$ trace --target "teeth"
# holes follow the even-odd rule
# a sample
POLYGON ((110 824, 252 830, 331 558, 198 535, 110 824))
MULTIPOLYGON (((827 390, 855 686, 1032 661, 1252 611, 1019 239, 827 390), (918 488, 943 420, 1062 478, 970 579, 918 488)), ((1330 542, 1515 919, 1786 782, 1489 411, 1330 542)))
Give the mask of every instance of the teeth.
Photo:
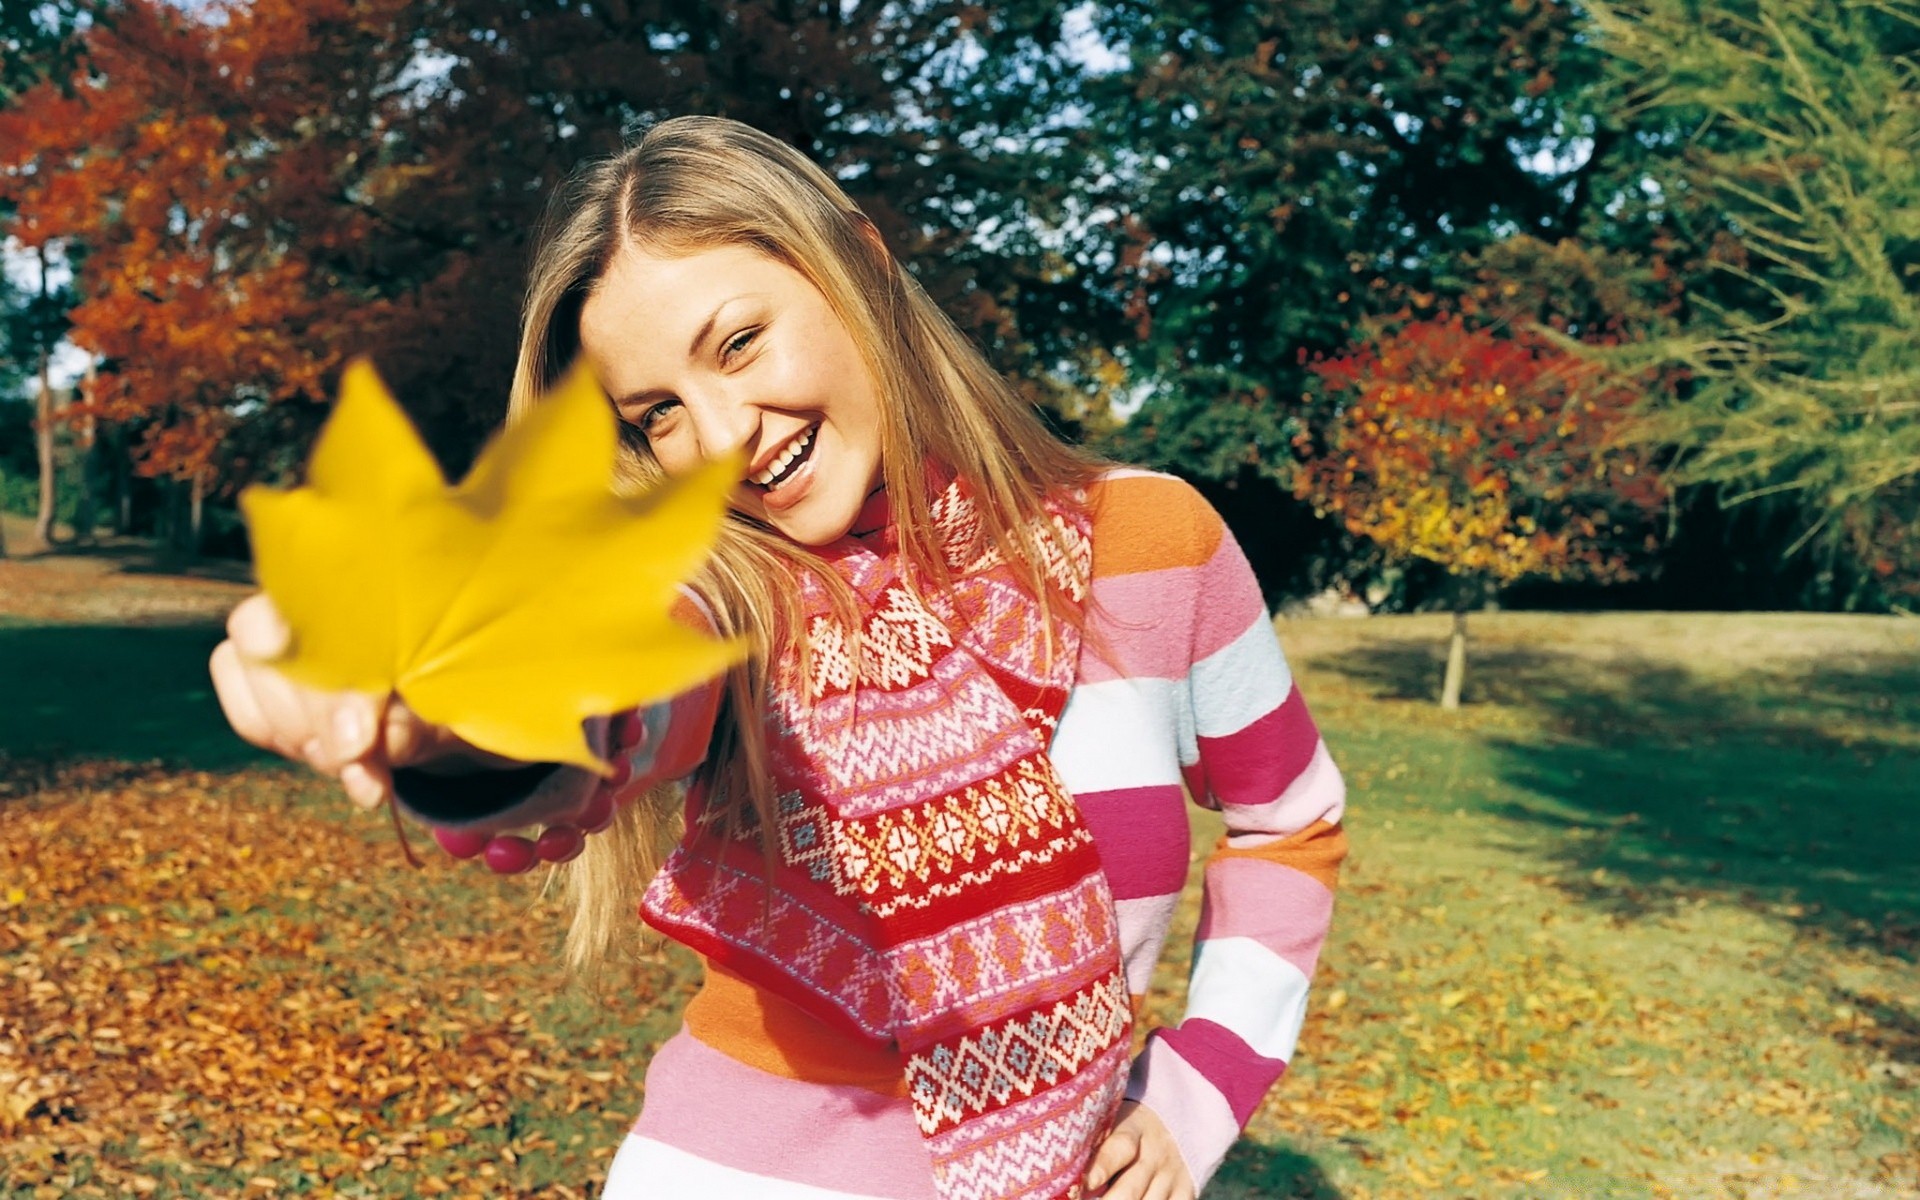
POLYGON ((810 427, 800 438, 791 443, 785 451, 765 469, 749 477, 750 482, 760 486, 768 486, 788 468, 794 460, 801 456, 810 446, 818 427, 810 427))

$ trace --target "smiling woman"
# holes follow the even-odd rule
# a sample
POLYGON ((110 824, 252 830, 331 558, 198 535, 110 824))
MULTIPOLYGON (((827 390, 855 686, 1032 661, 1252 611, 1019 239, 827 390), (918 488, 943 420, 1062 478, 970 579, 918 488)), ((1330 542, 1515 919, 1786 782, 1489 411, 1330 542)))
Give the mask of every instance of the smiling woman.
POLYGON ((669 473, 684 473, 708 459, 739 452, 749 466, 735 498, 735 507, 803 546, 822 546, 846 535, 865 500, 881 484, 880 407, 873 376, 851 335, 823 294, 796 270, 753 249, 735 244, 669 257, 627 239, 586 298, 578 321, 581 348, 625 421, 640 431, 655 460, 669 473))
POLYGON ((1114 1200, 1192 1200, 1293 1054, 1345 844, 1342 782, 1292 681, 1247 562, 1211 507, 1181 481, 1098 462, 1058 442, 926 296, 832 179, 792 148, 731 121, 683 117, 582 173, 556 199, 530 284, 512 409, 523 417, 576 358, 590 362, 624 423, 623 478, 639 485, 732 453, 744 464, 714 556, 689 587, 679 618, 703 629, 746 637, 752 652, 723 682, 587 725, 614 775, 485 759, 394 705, 384 735, 373 731, 371 698, 304 694, 271 670, 275 628, 258 606, 237 614, 220 690, 238 728, 264 745, 296 746, 366 804, 397 795, 451 851, 511 870, 562 858, 575 909, 568 956, 589 966, 647 923, 702 955, 707 979, 647 1071, 645 1106, 610 1169, 605 1195, 781 1200, 1110 1197, 1114 1200), (1132 1051, 1132 1027, 1189 868, 1187 797, 1221 811, 1229 837, 1210 859, 1186 1019, 1132 1051), (682 804, 686 819, 663 863, 659 850, 682 804), (546 824, 538 843, 506 831, 546 824))

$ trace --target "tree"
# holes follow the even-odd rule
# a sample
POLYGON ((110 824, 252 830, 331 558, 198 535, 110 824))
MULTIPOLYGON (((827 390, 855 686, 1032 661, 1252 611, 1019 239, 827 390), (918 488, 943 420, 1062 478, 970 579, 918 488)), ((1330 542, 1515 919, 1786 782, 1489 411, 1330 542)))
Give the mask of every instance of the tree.
POLYGON ((64 88, 45 83, 0 117, 0 196, 19 206, 14 228, 30 244, 63 235, 90 245, 73 337, 104 360, 87 411, 142 430, 142 469, 181 480, 196 498, 297 464, 346 355, 371 351, 449 465, 457 467, 504 411, 528 241, 553 186, 581 159, 615 150, 629 126, 669 113, 708 111, 740 116, 804 149, 847 184, 926 283, 1011 366, 1033 353, 1011 312, 1027 271, 1023 233, 994 240, 992 230, 1053 204, 1066 183, 1030 168, 1049 152, 969 139, 948 122, 993 122, 1035 94, 1012 87, 1012 74, 1040 81, 1058 18, 1050 6, 1011 3, 988 16, 963 4, 682 5, 671 0, 526 6, 507 0, 267 0, 185 10, 160 0, 103 3, 85 38, 85 69, 64 88))
POLYGON ((1649 161, 1663 219, 1705 250, 1706 271, 1687 281, 1691 319, 1679 334, 1647 340, 1622 358, 1629 370, 1659 363, 1685 370, 1691 382, 1652 414, 1645 436, 1680 447, 1678 478, 1714 486, 1730 505, 1788 498, 1802 511, 1793 548, 1820 545, 1852 555, 1888 593, 1920 593, 1912 547, 1920 538, 1920 180, 1912 155, 1920 140, 1920 6, 1900 0, 1834 5, 1811 0, 1753 0, 1705 5, 1677 0, 1593 5, 1602 45, 1617 58, 1621 121, 1634 123, 1659 153, 1649 161))
POLYGON ((1596 363, 1530 329, 1474 326, 1457 314, 1412 320, 1311 366, 1320 383, 1319 412, 1295 443, 1303 459, 1295 484, 1298 495, 1375 543, 1392 559, 1437 562, 1452 578, 1453 629, 1441 704, 1456 708, 1464 679, 1467 612, 1485 601, 1491 588, 1531 576, 1616 580, 1631 577, 1636 557, 1649 551, 1664 490, 1646 450, 1617 446, 1613 440, 1639 398, 1596 363))
POLYGON ((1587 211, 1583 180, 1605 160, 1605 144, 1576 163, 1568 146, 1588 131, 1573 103, 1598 63, 1578 38, 1578 13, 1570 4, 1500 5, 1343 0, 1125 2, 1094 7, 1103 40, 1128 52, 1126 67, 1088 83, 1088 104, 1127 135, 1104 149, 1108 188, 1100 198, 1115 215, 1098 274, 1108 331, 1145 401, 1129 428, 1126 450, 1202 478, 1230 479, 1243 465, 1285 475, 1296 402, 1306 381, 1302 356, 1333 352, 1362 318, 1394 311, 1453 264, 1511 231, 1564 235, 1587 211))

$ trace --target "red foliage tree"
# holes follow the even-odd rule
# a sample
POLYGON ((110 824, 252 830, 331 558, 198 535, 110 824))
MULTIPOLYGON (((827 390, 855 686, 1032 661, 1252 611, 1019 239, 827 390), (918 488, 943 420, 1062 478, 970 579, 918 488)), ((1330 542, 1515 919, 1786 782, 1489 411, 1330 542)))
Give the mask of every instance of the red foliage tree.
POLYGON ((377 162, 355 167, 360 130, 374 128, 397 101, 340 83, 399 74, 390 51, 398 0, 268 0, 190 15, 152 0, 106 5, 85 36, 85 58, 73 77, 47 80, 0 114, 0 196, 16 208, 9 227, 28 247, 59 239, 85 248, 69 337, 104 363, 72 415, 136 424, 145 434, 136 454, 144 471, 192 482, 196 507, 234 451, 227 438, 238 416, 267 407, 319 403, 356 330, 378 319, 378 308, 314 266, 310 247, 353 244, 370 233, 367 213, 334 199, 345 189, 370 187, 382 169, 377 162))
POLYGON ((1532 330, 1477 327, 1453 315, 1411 321, 1312 367, 1321 385, 1310 427, 1294 443, 1304 459, 1296 477, 1296 494, 1378 544, 1391 559, 1429 559, 1454 575, 1455 631, 1442 703, 1457 705, 1464 664, 1465 614, 1495 587, 1531 577, 1609 582, 1632 578, 1635 559, 1654 545, 1654 519, 1666 495, 1648 449, 1616 440, 1639 396, 1594 362, 1532 330))

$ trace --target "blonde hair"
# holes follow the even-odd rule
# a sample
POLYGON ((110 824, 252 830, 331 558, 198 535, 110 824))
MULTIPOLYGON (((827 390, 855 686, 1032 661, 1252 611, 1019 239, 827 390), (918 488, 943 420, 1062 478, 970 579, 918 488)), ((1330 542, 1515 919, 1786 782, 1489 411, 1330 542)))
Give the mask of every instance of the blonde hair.
MULTIPOLYGON (((624 244, 671 257, 735 244, 751 247, 799 273, 821 292, 860 348, 882 401, 881 468, 908 568, 932 587, 948 582, 948 565, 932 538, 928 466, 944 468, 963 482, 979 505, 983 538, 1001 553, 1045 611, 1081 625, 1084 613, 1049 578, 1047 562, 1067 561, 1054 541, 1044 504, 1068 500, 1098 475, 1098 460, 1059 441, 881 244, 873 226, 828 174, 790 146, 741 123, 714 117, 682 117, 660 123, 618 155, 589 165, 555 194, 539 238, 526 299, 509 420, 528 410, 578 356, 580 309, 624 244)), ((692 585, 715 615, 721 633, 746 635, 752 651, 729 676, 724 707, 702 773, 714 809, 767 834, 775 823, 763 725, 768 674, 779 648, 798 633, 796 589, 781 584, 818 563, 810 551, 737 513, 726 522, 711 561, 692 585)), ((609 833, 592 838, 563 880, 574 910, 566 951, 576 969, 599 966, 634 923, 637 902, 673 835, 678 789, 668 787, 625 807, 609 833)), ((624 484, 644 488, 662 475, 638 430, 624 427, 621 472, 624 484)))

